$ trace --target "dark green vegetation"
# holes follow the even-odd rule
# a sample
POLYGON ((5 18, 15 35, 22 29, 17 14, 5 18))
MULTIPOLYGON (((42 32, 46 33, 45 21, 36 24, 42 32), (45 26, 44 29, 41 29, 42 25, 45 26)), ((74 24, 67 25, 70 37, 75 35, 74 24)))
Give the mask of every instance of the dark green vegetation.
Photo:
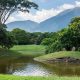
POLYGON ((50 53, 58 51, 66 50, 69 51, 73 50, 76 51, 74 50, 79 51, 80 49, 80 17, 77 17, 73 18, 68 26, 68 28, 63 29, 60 31, 54 33, 53 37, 51 37, 51 40, 50 38, 46 39, 43 40, 42 44, 47 46, 46 53, 50 53), (50 41, 50 44, 49 42, 50 41))
POLYGON ((13 46, 14 44, 21 45, 28 45, 33 44, 40 45, 40 44, 48 46, 46 48, 46 53, 52 53, 52 52, 65 50, 69 51, 74 50, 79 51, 80 47, 80 17, 76 17, 74 18, 73 18, 68 26, 68 28, 65 28, 60 31, 56 32, 50 32, 52 33, 47 32, 43 33, 39 32, 32 32, 34 33, 27 32, 24 30, 18 28, 14 29, 10 32, 8 32, 8 36, 9 34, 8 38, 10 38, 5 41, 8 41, 4 43, 9 47, 7 48, 9 48, 13 46))
POLYGON ((51 35, 55 33, 51 33, 45 32, 46 33, 36 32, 32 32, 34 33, 27 32, 24 30, 17 28, 15 30, 14 28, 11 32, 12 35, 14 35, 16 42, 16 44, 21 45, 35 44, 40 45, 43 39, 48 38, 51 36, 53 36, 51 35))
POLYGON ((15 40, 13 36, 12 37, 11 33, 6 30, 6 26, 5 23, 11 14, 16 11, 20 11, 25 12, 25 11, 29 12, 32 7, 35 9, 38 9, 38 5, 33 2, 31 2, 27 0, 26 1, 24 0, 0 0, 0 46, 3 48, 7 48, 8 49, 12 47, 13 47, 15 40))
POLYGON ((0 79, 3 80, 80 80, 80 77, 60 77, 56 76, 50 77, 26 77, 14 76, 4 75, 0 75, 0 79))
POLYGON ((6 30, 6 25, 0 25, 0 47, 8 49, 12 47, 13 47, 14 43, 15 45, 15 40, 14 36, 10 34, 10 32, 6 30))
POLYGON ((32 33, 24 31, 26 30, 22 30, 18 28, 17 28, 11 31, 11 33, 15 38, 16 44, 20 45, 24 45, 35 44, 40 45, 40 44, 48 46, 46 48, 46 53, 50 53, 58 51, 66 50, 69 51, 74 50, 79 51, 80 47, 80 17, 76 17, 74 18, 73 18, 67 28, 62 29, 61 31, 55 32, 50 32, 52 33, 47 32, 43 33, 39 32, 34 32, 32 33))
POLYGON ((48 38, 51 36, 53 36, 51 35, 55 33, 51 33, 45 32, 47 33, 35 32, 33 33, 27 32, 24 30, 18 28, 14 29, 11 31, 7 31, 6 29, 6 25, 1 25, 0 28, 1 26, 0 31, 0 44, 2 48, 4 48, 8 49, 12 47, 14 46, 12 45, 28 45, 33 44, 40 45, 43 39, 48 38))

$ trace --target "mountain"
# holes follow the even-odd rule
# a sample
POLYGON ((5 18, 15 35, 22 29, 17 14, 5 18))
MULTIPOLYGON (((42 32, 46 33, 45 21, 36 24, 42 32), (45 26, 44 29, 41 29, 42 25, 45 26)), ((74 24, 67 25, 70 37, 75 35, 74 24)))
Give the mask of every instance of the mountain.
POLYGON ((18 27, 22 29, 26 29, 24 30, 35 32, 35 31, 46 32, 54 32, 60 30, 65 27, 67 27, 73 17, 80 16, 80 7, 74 7, 76 8, 69 9, 62 12, 57 15, 42 22, 40 24, 32 21, 27 20, 29 21, 18 21, 7 24, 9 30, 10 28, 10 30, 17 27, 18 27))
POLYGON ((56 16, 46 20, 40 23, 38 28, 36 29, 42 32, 46 32, 46 31, 50 32, 54 32, 60 30, 65 27, 67 27, 73 17, 80 16, 80 7, 76 7, 76 8, 66 10, 62 12, 56 16))
POLYGON ((7 25, 9 31, 15 28, 18 28, 23 29, 27 31, 33 32, 38 25, 38 23, 28 20, 24 21, 17 21, 9 23, 7 25))

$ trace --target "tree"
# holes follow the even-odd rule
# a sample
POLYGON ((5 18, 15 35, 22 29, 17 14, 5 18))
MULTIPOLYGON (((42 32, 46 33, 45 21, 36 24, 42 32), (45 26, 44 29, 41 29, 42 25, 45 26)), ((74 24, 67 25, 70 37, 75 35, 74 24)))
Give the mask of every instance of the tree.
POLYGON ((33 2, 31 2, 27 0, 0 0, 0 24, 4 24, 8 18, 12 13, 16 11, 20 11, 25 12, 25 11, 29 12, 32 7, 36 9, 38 9, 38 5, 33 2))
POLYGON ((62 45, 59 40, 56 41, 46 47, 46 53, 50 53, 58 51, 61 51, 62 49, 62 45))
POLYGON ((37 40, 37 44, 40 45, 43 40, 43 39, 48 38, 50 37, 50 33, 48 32, 44 32, 46 33, 40 33, 42 34, 38 35, 37 40))
POLYGON ((46 48, 46 53, 50 53, 62 50, 62 46, 60 42, 60 40, 61 32, 59 31, 57 32, 50 33, 52 34, 52 38, 51 36, 49 41, 48 39, 47 41, 48 44, 46 48), (50 43, 49 44, 49 42, 50 42, 50 43))
POLYGON ((63 34, 60 38, 60 41, 63 47, 64 48, 69 51, 70 51, 73 46, 72 41, 73 43, 73 38, 72 40, 73 34, 71 30, 69 32, 69 30, 63 34))
POLYGON ((0 25, 0 46, 3 48, 9 49, 9 48, 13 47, 13 46, 15 42, 14 36, 11 35, 10 32, 9 33, 6 29, 6 25, 0 25))
POLYGON ((53 39, 51 38, 46 38, 42 40, 41 44, 43 45, 47 45, 47 46, 52 44, 53 43, 53 39))
POLYGON ((71 48, 75 47, 76 50, 79 50, 80 48, 80 17, 76 17, 74 18, 73 18, 68 26, 68 28, 65 28, 59 31, 54 33, 50 33, 51 36, 48 37, 51 39, 43 39, 42 44, 43 44, 47 45, 46 49, 46 53, 50 53, 63 50, 64 49, 68 50, 69 51, 73 49, 71 48), (49 40, 52 39, 52 41, 49 40))
POLYGON ((3 42, 5 39, 7 31, 6 30, 6 25, 4 25, 0 24, 0 44, 3 48, 4 43, 3 45, 3 42))
POLYGON ((4 38, 2 42, 3 44, 3 48, 9 49, 14 46, 14 45, 16 42, 14 36, 10 34, 12 33, 8 32, 6 34, 5 40, 4 38))
POLYGON ((29 42, 29 38, 28 33, 24 30, 17 28, 14 29, 10 32, 14 35, 17 42, 17 44, 21 45, 22 44, 28 44, 29 42))
MULTIPOLYGON (((12 35, 9 34, 5 27, 6 27, 5 23, 11 14, 16 11, 29 12, 32 7, 35 9, 38 9, 38 5, 33 2, 26 0, 0 0, 0 45, 3 47, 8 48, 12 47, 14 43, 14 39, 12 35)), ((24 36, 24 35, 23 34, 23 36, 24 36)))
POLYGON ((61 38, 61 42, 63 46, 64 47, 68 50, 71 50, 73 46, 74 47, 75 47, 77 51, 80 46, 80 17, 76 17, 72 19, 67 30, 62 36, 61 38))

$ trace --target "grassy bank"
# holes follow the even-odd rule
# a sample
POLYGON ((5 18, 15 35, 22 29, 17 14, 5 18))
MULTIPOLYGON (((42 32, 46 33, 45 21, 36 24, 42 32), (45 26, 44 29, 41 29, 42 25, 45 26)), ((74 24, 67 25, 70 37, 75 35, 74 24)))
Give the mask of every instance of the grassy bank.
POLYGON ((20 53, 25 56, 30 56, 34 57, 42 55, 44 55, 45 51, 45 46, 39 45, 17 45, 12 48, 10 49, 16 52, 20 53))
POLYGON ((58 52, 52 53, 42 56, 35 58, 35 60, 40 61, 52 60, 53 59, 65 57, 70 57, 78 59, 80 59, 80 52, 76 51, 60 51, 62 52, 58 52))
POLYGON ((22 54, 15 51, 10 50, 0 49, 0 60, 7 60, 5 59, 9 60, 7 59, 12 59, 16 58, 20 56, 22 56, 22 54))
POLYGON ((0 75, 0 80, 80 80, 80 77, 59 77, 55 76, 51 77, 24 77, 16 76, 4 75, 0 75))
POLYGON ((45 47, 40 45, 19 45, 15 46, 9 50, 1 49, 0 50, 0 60, 8 60, 13 59, 24 56, 27 57, 36 57, 42 55, 46 54, 45 53, 45 47))

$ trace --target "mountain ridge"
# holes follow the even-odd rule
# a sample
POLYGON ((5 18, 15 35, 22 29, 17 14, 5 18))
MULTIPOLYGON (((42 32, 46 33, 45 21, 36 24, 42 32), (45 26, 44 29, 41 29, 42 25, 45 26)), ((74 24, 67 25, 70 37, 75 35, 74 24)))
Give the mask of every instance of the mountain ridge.
MULTIPOLYGON (((16 21, 17 23, 17 25, 14 26, 16 26, 19 28, 27 30, 27 31, 34 32, 55 32, 62 29, 63 28, 67 27, 73 17, 80 16, 79 12, 80 14, 80 7, 74 7, 76 8, 68 9, 62 12, 57 15, 50 18, 44 21, 39 23, 32 21, 29 20, 25 21, 21 21, 20 23, 20 21, 16 21), (23 22, 23 23, 21 26, 20 24, 23 22), (19 22, 19 25, 18 23, 19 22), (21 27, 19 27, 19 26, 20 26, 21 27), (24 27, 25 26, 27 27, 24 27)), ((10 28, 10 26, 12 26, 14 28, 15 28, 15 27, 11 25, 14 25, 14 24, 11 24, 14 22, 7 24, 8 28, 10 28)))

